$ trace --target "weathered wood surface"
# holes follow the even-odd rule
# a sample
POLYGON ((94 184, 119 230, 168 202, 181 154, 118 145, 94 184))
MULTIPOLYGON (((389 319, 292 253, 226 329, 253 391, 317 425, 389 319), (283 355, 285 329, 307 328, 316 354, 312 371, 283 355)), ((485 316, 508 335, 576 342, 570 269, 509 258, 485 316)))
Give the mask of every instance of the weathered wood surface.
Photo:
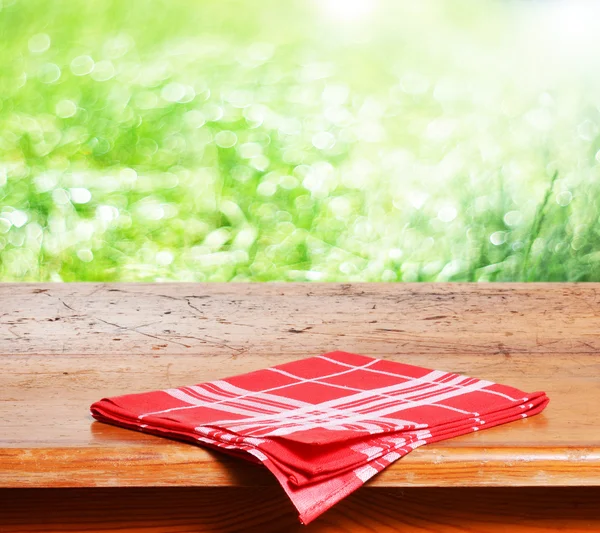
POLYGON ((552 532, 587 533, 600 530, 600 488, 539 488, 439 489, 433 488, 389 489, 364 487, 344 500, 307 527, 298 523, 290 503, 279 489, 275 487, 259 491, 247 488, 91 489, 0 489, 0 501, 6 506, 0 516, 0 533, 88 532, 93 533, 197 533, 201 532, 312 533, 352 532, 403 533, 529 533, 552 532))
POLYGON ((600 284, 381 285, 377 284, 136 284, 120 285, 80 284, 60 285, 0 284, 0 487, 221 486, 273 486, 273 479, 258 467, 195 447, 92 422, 87 407, 100 397, 201 382, 338 349, 452 371, 510 384, 528 391, 544 389, 552 400, 547 410, 537 417, 418 449, 376 477, 372 486, 497 486, 600 485, 600 284))

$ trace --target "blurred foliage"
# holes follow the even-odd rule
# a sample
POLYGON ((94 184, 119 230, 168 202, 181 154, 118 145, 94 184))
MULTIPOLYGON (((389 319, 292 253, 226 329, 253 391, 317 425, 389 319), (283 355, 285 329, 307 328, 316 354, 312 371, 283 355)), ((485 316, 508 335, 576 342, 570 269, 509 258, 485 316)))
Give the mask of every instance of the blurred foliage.
POLYGON ((599 183, 600 75, 594 56, 600 42, 600 18, 594 3, 573 1, 535 2, 401 0, 244 0, 128 0, 0 0, 0 280, 65 281, 235 281, 256 280, 389 281, 600 280, 599 183))

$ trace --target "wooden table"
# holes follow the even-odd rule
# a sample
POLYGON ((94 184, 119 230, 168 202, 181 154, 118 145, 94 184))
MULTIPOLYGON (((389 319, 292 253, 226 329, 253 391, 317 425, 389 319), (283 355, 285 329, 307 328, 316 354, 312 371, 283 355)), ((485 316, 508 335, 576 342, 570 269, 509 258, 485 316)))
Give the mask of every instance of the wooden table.
POLYGON ((126 284, 0 284, 0 532, 92 531, 183 532, 216 531, 538 531, 600 531, 600 284, 126 284), (447 370, 510 384, 525 390, 545 389, 552 401, 543 415, 425 447, 412 452, 308 527, 298 525, 293 510, 272 477, 260 467, 196 447, 97 423, 89 415, 88 406, 100 397, 211 380, 337 349, 447 370))

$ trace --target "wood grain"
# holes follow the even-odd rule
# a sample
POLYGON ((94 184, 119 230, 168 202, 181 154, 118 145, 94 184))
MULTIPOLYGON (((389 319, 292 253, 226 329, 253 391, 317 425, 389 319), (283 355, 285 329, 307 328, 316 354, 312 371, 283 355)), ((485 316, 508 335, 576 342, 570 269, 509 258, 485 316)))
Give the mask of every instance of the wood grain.
POLYGON ((600 319, 600 284, 275 284, 84 284, 0 285, 1 317, 0 352, 14 354, 141 354, 155 352, 176 354, 196 353, 234 357, 247 353, 272 359, 291 350, 292 355, 311 354, 343 347, 366 353, 395 356, 402 354, 502 354, 598 353, 600 345, 597 329, 600 319))
POLYGON ((337 349, 458 372, 505 383, 527 390, 545 390, 552 399, 548 409, 537 417, 418 449, 376 477, 372 486, 400 487, 600 485, 600 284, 559 284, 421 285, 373 284, 135 284, 117 285, 83 284, 58 285, 0 284, 0 487, 253 486, 274 487, 274 481, 258 467, 191 446, 92 422, 87 407, 100 397, 202 382, 337 349))
POLYGON ((99 533, 133 532, 140 533, 242 532, 273 533, 390 532, 415 533, 498 533, 502 532, 531 533, 567 531, 573 533, 600 531, 600 489, 565 488, 537 489, 385 489, 364 487, 307 526, 300 525, 282 491, 228 488, 110 489, 34 489, 0 490, 0 501, 5 506, 0 518, 0 533, 90 532, 99 533))

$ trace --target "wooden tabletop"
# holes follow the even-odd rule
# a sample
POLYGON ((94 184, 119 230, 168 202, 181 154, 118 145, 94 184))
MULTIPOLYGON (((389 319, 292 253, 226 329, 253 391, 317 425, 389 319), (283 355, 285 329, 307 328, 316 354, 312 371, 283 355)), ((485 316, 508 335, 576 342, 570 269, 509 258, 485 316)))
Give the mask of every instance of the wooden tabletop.
POLYGON ((261 467, 189 445, 100 424, 90 418, 88 406, 101 397, 191 384, 241 373, 337 349, 461 373, 509 384, 527 391, 546 390, 552 402, 540 416, 417 449, 371 481, 372 486, 501 486, 600 485, 600 284, 231 284, 0 284, 0 487, 216 486, 264 486, 276 483, 261 467))

